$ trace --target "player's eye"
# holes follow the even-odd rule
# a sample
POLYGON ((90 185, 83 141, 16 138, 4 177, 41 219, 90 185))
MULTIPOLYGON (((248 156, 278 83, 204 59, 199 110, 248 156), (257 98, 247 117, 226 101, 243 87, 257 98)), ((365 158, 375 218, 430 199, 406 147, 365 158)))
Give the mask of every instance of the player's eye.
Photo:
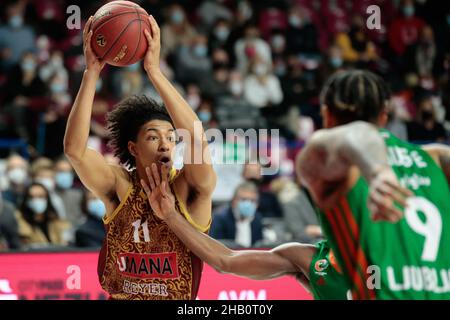
POLYGON ((158 140, 158 137, 156 136, 150 136, 146 139, 149 141, 154 141, 158 140))

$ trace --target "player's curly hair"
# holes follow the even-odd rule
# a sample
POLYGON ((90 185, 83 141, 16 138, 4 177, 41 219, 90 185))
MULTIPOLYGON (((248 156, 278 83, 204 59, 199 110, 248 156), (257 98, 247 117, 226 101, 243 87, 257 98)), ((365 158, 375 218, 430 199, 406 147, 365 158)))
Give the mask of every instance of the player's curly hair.
POLYGON ((381 77, 371 72, 364 70, 349 70, 347 71, 339 71, 335 73, 328 79, 323 88, 320 96, 321 104, 325 104, 337 120, 339 125, 342 125, 354 121, 360 120, 375 123, 381 112, 385 109, 386 103, 390 96, 390 89, 381 77))
POLYGON ((140 129, 146 122, 153 120, 162 120, 170 122, 173 127, 173 123, 165 107, 154 100, 143 95, 133 95, 123 100, 116 105, 113 110, 107 114, 107 128, 109 131, 109 140, 108 144, 113 150, 115 155, 120 161, 120 163, 133 169, 136 165, 134 156, 128 151, 128 141, 136 142, 137 136, 140 129))

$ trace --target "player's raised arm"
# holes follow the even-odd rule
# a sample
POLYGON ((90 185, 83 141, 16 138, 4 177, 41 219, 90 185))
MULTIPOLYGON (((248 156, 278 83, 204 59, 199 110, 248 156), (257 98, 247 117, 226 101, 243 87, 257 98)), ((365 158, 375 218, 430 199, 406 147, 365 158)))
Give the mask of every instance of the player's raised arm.
POLYGON ((160 219, 164 220, 181 241, 202 260, 220 272, 233 274, 254 279, 269 279, 292 273, 302 273, 308 277, 308 269, 315 250, 314 246, 292 243, 282 245, 269 251, 257 250, 248 250, 236 251, 230 249, 218 241, 197 230, 186 221, 175 209, 175 198, 168 187, 167 176, 168 169, 163 165, 160 176, 154 164, 153 170, 147 171, 149 186, 143 179, 141 182, 154 212, 160 219))
POLYGON ((79 91, 73 104, 67 123, 64 141, 64 151, 85 186, 86 186, 98 196, 106 195, 115 185, 115 175, 112 168, 106 163, 102 155, 91 149, 87 148, 87 144, 90 128, 92 108, 96 86, 96 82, 105 63, 98 60, 92 50, 90 43, 93 31, 89 31, 92 20, 92 16, 86 24, 83 32, 84 50, 86 65, 79 91))
POLYGON ((382 218, 393 222, 399 220, 403 213, 394 206, 394 201, 404 205, 406 196, 410 195, 409 191, 400 186, 394 173, 388 164, 386 147, 376 127, 366 122, 359 121, 349 124, 329 129, 320 130, 316 132, 306 146, 300 153, 297 159, 297 168, 302 180, 311 192, 317 205, 322 208, 333 207, 341 196, 352 187, 360 172, 370 185, 369 206, 375 218, 382 218))
POLYGON ((159 66, 160 62, 160 30, 154 18, 150 16, 149 20, 151 27, 151 35, 147 30, 145 33, 149 45, 147 53, 144 59, 144 67, 150 80, 160 95, 174 123, 176 129, 183 129, 188 131, 191 138, 185 147, 189 149, 190 159, 185 160, 184 171, 186 177, 186 181, 201 195, 209 197, 215 188, 216 180, 216 176, 211 164, 210 154, 208 150, 208 144, 200 121, 193 110, 162 73, 159 66), (197 153, 198 161, 200 163, 194 163, 194 153, 197 153), (193 131, 195 122, 199 128, 198 132, 193 131))

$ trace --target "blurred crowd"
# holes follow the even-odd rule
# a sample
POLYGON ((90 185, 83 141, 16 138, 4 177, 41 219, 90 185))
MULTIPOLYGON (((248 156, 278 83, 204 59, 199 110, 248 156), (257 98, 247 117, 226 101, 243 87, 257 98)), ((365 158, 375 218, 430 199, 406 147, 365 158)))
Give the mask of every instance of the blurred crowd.
MULTIPOLYGON (((303 144, 321 125, 319 95, 321 86, 330 74, 347 68, 366 68, 384 77, 391 87, 392 97, 388 107, 388 129, 401 138, 418 143, 449 141, 450 124, 450 3, 435 0, 257 0, 181 0, 177 1, 143 0, 135 1, 155 17, 162 29, 161 69, 185 97, 207 129, 280 129, 279 147, 270 151, 279 155, 279 174, 271 176, 261 176, 261 164, 217 166, 218 186, 213 198, 215 211, 211 235, 237 246, 267 246, 291 240, 313 242, 322 236, 308 196, 293 173, 293 160, 303 144), (366 23, 369 16, 366 10, 370 4, 380 7, 380 28, 368 29, 366 23)), ((63 154, 63 139, 67 117, 84 70, 81 30, 87 20, 105 1, 79 1, 81 20, 80 29, 68 29, 66 8, 77 1, 53 0, 5 0, 0 3, 0 215, 0 249, 11 249, 56 246, 99 247, 103 237, 102 217, 105 209, 101 201, 84 189, 63 154)), ((110 162, 117 162, 107 144, 106 114, 121 99, 133 94, 145 94, 160 101, 141 65, 137 63, 123 68, 106 66, 97 85, 92 117, 89 146, 103 153, 110 162)))

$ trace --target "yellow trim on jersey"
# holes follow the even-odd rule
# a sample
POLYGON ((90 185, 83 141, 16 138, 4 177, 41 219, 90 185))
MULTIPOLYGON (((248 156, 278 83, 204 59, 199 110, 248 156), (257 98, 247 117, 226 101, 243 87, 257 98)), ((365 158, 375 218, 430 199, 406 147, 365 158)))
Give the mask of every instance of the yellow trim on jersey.
POLYGON ((102 220, 103 220, 104 224, 109 224, 121 209, 128 199, 133 189, 133 183, 131 183, 127 191, 125 196, 120 203, 113 212, 109 215, 105 215, 102 220))
POLYGON ((206 227, 203 227, 198 224, 194 221, 186 208, 184 204, 180 199, 176 191, 175 186, 173 186, 173 190, 176 198, 178 202, 181 212, 189 223, 193 226, 199 231, 203 233, 207 232, 210 228, 212 222, 212 218, 211 217, 206 227))

